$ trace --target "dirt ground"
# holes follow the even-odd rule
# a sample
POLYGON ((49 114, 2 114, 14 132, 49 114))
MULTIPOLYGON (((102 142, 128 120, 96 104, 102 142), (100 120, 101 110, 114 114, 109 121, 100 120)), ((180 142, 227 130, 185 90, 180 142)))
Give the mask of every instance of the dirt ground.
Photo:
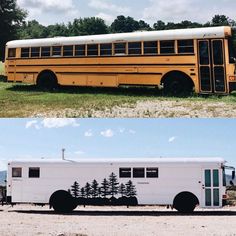
POLYGON ((128 209, 125 207, 95 207, 77 208, 74 213, 65 215, 59 215, 48 209, 47 205, 44 207, 25 205, 18 205, 13 207, 7 206, 0 207, 0 235, 3 236, 26 236, 39 235, 62 236, 114 236, 118 235, 127 236, 141 236, 184 235, 189 235, 193 236, 198 235, 210 235, 219 236, 223 235, 232 236, 236 235, 236 207, 226 207, 222 209, 216 210, 197 209, 192 215, 182 215, 176 212, 166 208, 153 206, 145 207, 131 207, 128 209))
POLYGON ((105 118, 169 118, 224 118, 236 118, 236 104, 232 104, 223 102, 217 102, 189 101, 181 101, 139 101, 134 105, 125 104, 122 106, 115 106, 112 108, 108 108, 101 110, 95 110, 91 109, 87 110, 83 109, 76 110, 74 109, 56 110, 43 113, 39 113, 37 112, 32 115, 34 117, 56 117, 60 118, 69 117, 82 117, 105 118))

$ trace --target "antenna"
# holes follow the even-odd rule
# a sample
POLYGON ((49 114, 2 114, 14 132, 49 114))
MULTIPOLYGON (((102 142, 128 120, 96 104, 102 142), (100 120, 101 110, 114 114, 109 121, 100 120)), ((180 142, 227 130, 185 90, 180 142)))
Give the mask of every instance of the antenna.
POLYGON ((62 151, 62 160, 65 160, 65 148, 63 148, 62 151))

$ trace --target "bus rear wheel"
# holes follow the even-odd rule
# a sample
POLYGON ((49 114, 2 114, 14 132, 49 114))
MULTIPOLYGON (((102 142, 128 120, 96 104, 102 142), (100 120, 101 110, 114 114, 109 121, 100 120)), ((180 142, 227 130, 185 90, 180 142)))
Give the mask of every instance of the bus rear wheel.
POLYGON ((167 75, 166 76, 163 80, 164 90, 164 94, 167 95, 177 96, 182 95, 190 95, 193 91, 194 84, 193 83, 191 79, 186 74, 174 72, 167 75))
POLYGON ((71 195, 71 194, 66 191, 62 190, 59 190, 55 192, 51 195, 49 202, 50 207, 52 207, 53 208, 55 212, 60 213, 69 213, 73 211, 77 206, 77 205, 74 199, 71 195))
POLYGON ((37 81, 37 85, 40 90, 49 91, 51 91, 57 88, 58 87, 58 83, 56 75, 51 71, 45 71, 41 72, 38 76, 37 81))
POLYGON ((187 192, 181 192, 183 193, 179 193, 175 198, 173 204, 173 206, 178 212, 183 213, 192 213, 197 205, 199 205, 199 202, 197 198, 193 193, 187 192))

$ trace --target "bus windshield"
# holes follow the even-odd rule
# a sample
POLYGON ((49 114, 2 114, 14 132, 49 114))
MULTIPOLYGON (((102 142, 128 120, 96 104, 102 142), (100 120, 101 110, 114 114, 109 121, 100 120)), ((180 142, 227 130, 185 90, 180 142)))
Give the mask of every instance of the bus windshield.
POLYGON ((235 63, 236 53, 236 28, 232 28, 232 36, 229 40, 229 51, 230 63, 235 63))

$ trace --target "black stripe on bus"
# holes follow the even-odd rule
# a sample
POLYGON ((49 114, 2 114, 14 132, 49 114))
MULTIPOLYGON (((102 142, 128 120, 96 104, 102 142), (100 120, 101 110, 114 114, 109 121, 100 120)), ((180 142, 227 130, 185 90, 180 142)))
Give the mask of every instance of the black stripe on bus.
POLYGON ((192 63, 186 64, 182 64, 169 63, 165 64, 46 64, 28 65, 16 65, 16 67, 34 67, 32 66, 49 67, 58 66, 63 67, 67 67, 74 66, 72 67, 80 66, 89 67, 93 66, 97 67, 112 66, 125 66, 127 67, 138 66, 142 67, 147 66, 196 66, 196 64, 192 63))

